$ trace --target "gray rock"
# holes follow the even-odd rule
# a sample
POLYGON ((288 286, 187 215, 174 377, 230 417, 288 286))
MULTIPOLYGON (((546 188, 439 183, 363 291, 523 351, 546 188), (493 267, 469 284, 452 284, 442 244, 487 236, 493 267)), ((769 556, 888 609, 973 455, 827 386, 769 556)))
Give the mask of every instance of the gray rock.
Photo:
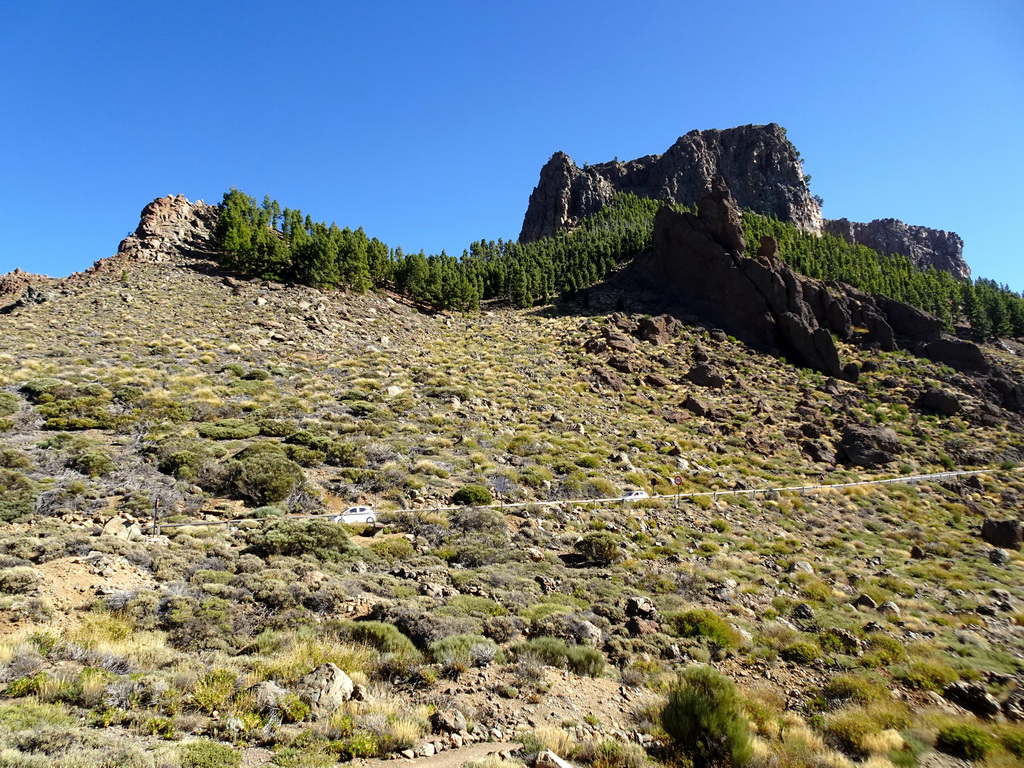
POLYGON ((994 548, 989 551, 988 556, 990 562, 996 565, 1004 565, 1010 562, 1011 557, 1007 550, 1000 548, 994 548))
POLYGON ((850 243, 864 245, 882 254, 894 253, 908 257, 917 267, 924 269, 932 267, 950 272, 957 278, 965 280, 970 278, 971 272, 962 255, 963 241, 956 233, 907 224, 893 218, 877 219, 867 223, 851 222, 844 218, 824 221, 824 231, 835 236, 841 237, 850 243))
POLYGON ((884 615, 895 617, 901 617, 901 611, 898 605, 892 601, 885 601, 878 607, 878 611, 884 615))
POLYGON ((865 594, 860 594, 853 602, 853 606, 867 608, 873 610, 877 608, 877 603, 869 596, 865 594))
POLYGON ((457 709, 452 708, 450 709, 438 710, 430 715, 430 723, 433 732, 441 734, 458 734, 466 730, 466 719, 462 712, 457 709))
POLYGON ((319 666, 300 680, 296 688, 297 696, 311 707, 310 717, 315 721, 329 716, 344 702, 351 698, 354 690, 354 684, 347 674, 334 664, 329 662, 319 666))
POLYGON ((879 426, 868 426, 857 424, 848 424, 843 431, 838 452, 851 463, 860 466, 871 467, 893 462, 903 450, 898 437, 891 428, 879 426))
POLYGON ((642 596, 631 596, 627 598, 625 606, 625 612, 628 617, 634 617, 644 619, 655 619, 657 616, 657 610, 652 602, 649 598, 642 596))

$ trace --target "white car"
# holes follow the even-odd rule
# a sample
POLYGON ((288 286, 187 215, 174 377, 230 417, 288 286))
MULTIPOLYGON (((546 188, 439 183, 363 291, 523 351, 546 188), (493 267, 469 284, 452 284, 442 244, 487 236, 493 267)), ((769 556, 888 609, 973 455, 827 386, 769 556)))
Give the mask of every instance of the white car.
POLYGON ((332 522, 350 524, 357 523, 374 524, 376 520, 376 514, 374 508, 367 506, 355 506, 347 509, 340 514, 330 518, 332 522))
POLYGON ((650 498, 648 492, 641 490, 634 490, 632 491, 628 491, 621 497, 621 501, 626 502, 644 500, 650 498))

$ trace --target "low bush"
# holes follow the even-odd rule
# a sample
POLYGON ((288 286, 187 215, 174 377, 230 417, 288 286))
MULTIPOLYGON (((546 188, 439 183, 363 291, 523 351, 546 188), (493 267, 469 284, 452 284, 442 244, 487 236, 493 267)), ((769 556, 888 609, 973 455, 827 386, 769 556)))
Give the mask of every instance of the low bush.
POLYGON ((455 492, 450 500, 454 504, 469 506, 483 506, 491 504, 494 501, 490 490, 481 485, 475 484, 467 484, 455 492))
POLYGON ((282 519, 273 520, 262 528, 250 533, 248 539, 251 553, 259 556, 282 555, 297 557, 310 554, 327 561, 337 561, 355 550, 343 526, 323 520, 298 520, 282 519))
POLYGON ((242 756, 240 752, 228 745, 205 740, 182 743, 179 749, 179 757, 181 768, 238 768, 241 764, 242 756))
POLYGON ((398 628, 391 624, 377 621, 362 621, 352 623, 346 626, 348 634, 354 641, 366 644, 383 653, 388 653, 413 656, 419 656, 418 651, 410 638, 401 633, 398 628))
POLYGON ((244 421, 240 419, 222 419, 215 422, 196 424, 196 430, 200 436, 217 440, 234 440, 250 438, 260 434, 260 426, 256 423, 244 421))
POLYGON ((589 561, 598 565, 610 565, 620 561, 625 558, 621 537, 608 531, 590 531, 574 544, 574 548, 589 561))
POLYGON ((265 443, 251 446, 239 452, 228 463, 228 483, 230 488, 237 497, 259 505, 265 505, 284 500, 304 481, 305 477, 300 466, 286 457, 283 449, 279 444, 265 443))
POLYGON ((705 638, 710 642, 722 648, 733 648, 738 646, 740 642, 740 635, 734 627, 718 615, 706 609, 692 609, 681 613, 671 615, 667 617, 667 623, 671 633, 679 637, 690 638, 705 638))
POLYGON ((432 659, 436 662, 451 668, 457 668, 463 671, 471 667, 483 667, 493 663, 503 663, 505 659, 503 652, 494 641, 479 634, 460 634, 447 637, 430 645, 429 652, 432 659))
POLYGON ((729 679, 711 667, 690 667, 681 673, 678 680, 669 693, 668 701, 661 713, 662 726, 672 739, 676 748, 691 761, 694 768, 711 768, 724 765, 744 765, 753 756, 748 723, 742 715, 735 687, 729 679))
POLYGON ((936 748, 953 756, 972 761, 983 759, 994 744, 992 738, 980 728, 971 724, 963 723, 949 725, 940 729, 936 738, 936 748))

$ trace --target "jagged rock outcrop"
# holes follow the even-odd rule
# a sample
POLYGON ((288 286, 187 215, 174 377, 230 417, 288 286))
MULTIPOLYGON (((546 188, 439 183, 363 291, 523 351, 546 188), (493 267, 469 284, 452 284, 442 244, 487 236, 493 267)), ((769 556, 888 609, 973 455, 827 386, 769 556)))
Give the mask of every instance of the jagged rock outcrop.
POLYGON ((861 244, 883 254, 894 253, 908 257, 919 268, 932 267, 950 272, 959 279, 970 280, 971 272, 962 255, 963 241, 956 233, 908 224, 893 218, 877 219, 867 223, 858 223, 842 218, 824 221, 823 228, 826 233, 840 237, 853 244, 861 244))
POLYGON ((576 226, 582 219, 600 210, 616 192, 627 192, 668 202, 691 204, 705 196, 716 176, 724 178, 734 199, 740 207, 790 222, 805 230, 820 232, 822 223, 819 206, 810 194, 797 152, 786 136, 785 130, 776 124, 742 126, 724 130, 694 130, 681 137, 664 154, 647 156, 626 162, 608 162, 580 168, 564 153, 558 151, 542 168, 538 184, 531 195, 520 237, 520 242, 530 242, 576 226))
POLYGON ((680 213, 665 205, 655 216, 653 247, 635 259, 627 274, 640 285, 664 292, 683 311, 718 326, 748 344, 784 356, 797 363, 841 379, 856 380, 860 370, 854 365, 842 365, 832 334, 842 339, 891 352, 898 345, 963 371, 987 373, 988 365, 978 346, 942 335, 941 321, 919 309, 885 297, 868 295, 842 283, 827 283, 799 275, 782 263, 775 240, 763 237, 754 258, 748 258, 739 212, 724 179, 715 179, 710 193, 698 202, 698 214, 680 213))
POLYGON ((823 221, 817 200, 810 192, 797 149, 789 142, 784 129, 775 124, 749 125, 722 130, 693 130, 678 139, 664 154, 647 156, 624 162, 614 161, 578 167, 565 152, 556 152, 541 169, 539 181, 530 197, 519 240, 530 242, 574 228, 586 217, 598 212, 619 191, 668 202, 692 204, 709 193, 713 178, 723 177, 736 203, 740 208, 775 217, 810 232, 831 234, 886 254, 895 253, 909 257, 917 267, 944 269, 960 279, 970 279, 970 269, 962 257, 963 241, 956 233, 907 224, 892 217, 859 224, 844 218, 823 221))
POLYGON ((218 207, 199 201, 192 203, 183 195, 171 195, 153 200, 141 212, 139 224, 135 232, 120 243, 116 256, 126 259, 140 261, 160 260, 172 254, 190 255, 195 254, 209 255, 219 214, 218 207))

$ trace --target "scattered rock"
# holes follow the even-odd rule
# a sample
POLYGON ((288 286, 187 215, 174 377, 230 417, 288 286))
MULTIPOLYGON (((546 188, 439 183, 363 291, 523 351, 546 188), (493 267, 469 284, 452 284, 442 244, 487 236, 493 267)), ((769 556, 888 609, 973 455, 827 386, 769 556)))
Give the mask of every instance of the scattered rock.
POLYGON ((711 388, 721 388, 725 386, 726 381, 724 377, 714 371, 707 363, 702 363, 695 366, 686 374, 686 378, 692 383, 696 385, 711 388))
POLYGON ((921 408, 927 410, 932 411, 941 415, 951 416, 960 412, 962 406, 958 398, 953 394, 935 387, 931 387, 924 392, 920 397, 917 404, 921 408))
POLYGON ((997 520, 989 518, 983 522, 981 530, 982 539, 993 546, 1007 549, 1020 550, 1024 539, 1024 524, 1018 519, 1011 519, 997 520))
POLYGON ((296 689, 297 695, 310 706, 310 715, 313 720, 318 720, 330 715, 343 703, 352 697, 354 685, 349 676, 334 664, 329 662, 319 666, 300 680, 296 689))
POLYGON ((1002 708, 999 702, 990 694, 982 684, 973 682, 957 681, 946 686, 941 694, 948 700, 979 716, 992 717, 999 714, 1002 708))
POLYGON ((865 594, 860 594, 853 602, 854 606, 873 610, 877 608, 877 602, 869 596, 865 594))
POLYGON ((1004 565, 1010 562, 1011 557, 1009 553, 1006 549, 998 548, 994 548, 989 551, 988 556, 990 562, 996 565, 1004 565))
POLYGON ((466 729, 467 724, 465 717, 462 712, 457 709, 451 708, 448 709, 438 710, 430 715, 430 723, 433 732, 441 734, 458 734, 466 729))
POLYGON ((851 463, 859 466, 872 467, 893 462, 902 451, 902 447, 896 434, 891 428, 880 426, 867 426, 856 424, 849 424, 844 428, 838 449, 839 454, 851 463))

